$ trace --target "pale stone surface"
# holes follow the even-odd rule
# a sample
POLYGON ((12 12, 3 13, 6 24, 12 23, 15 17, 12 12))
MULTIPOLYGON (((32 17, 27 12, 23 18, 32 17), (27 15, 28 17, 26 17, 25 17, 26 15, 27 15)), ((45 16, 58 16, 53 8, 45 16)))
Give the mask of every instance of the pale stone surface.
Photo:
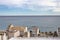
POLYGON ((12 38, 8 40, 60 40, 60 38, 45 38, 41 37, 43 38, 12 38))

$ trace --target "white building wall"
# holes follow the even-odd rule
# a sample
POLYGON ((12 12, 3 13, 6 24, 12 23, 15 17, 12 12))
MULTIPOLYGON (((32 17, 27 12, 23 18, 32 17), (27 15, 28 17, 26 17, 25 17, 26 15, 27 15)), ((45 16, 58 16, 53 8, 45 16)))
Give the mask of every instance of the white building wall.
POLYGON ((30 32, 28 30, 28 35, 27 35, 29 39, 30 35, 30 32))
POLYGON ((0 34, 0 40, 2 40, 2 36, 0 34))
POLYGON ((37 34, 39 34, 39 27, 37 30, 37 34))
POLYGON ((60 28, 58 28, 58 35, 60 38, 60 28))
POLYGON ((27 32, 28 30, 28 28, 26 26, 24 32, 27 32))
POLYGON ((7 38, 6 33, 4 33, 3 38, 3 40, 8 40, 8 36, 7 38))
POLYGON ((14 33, 14 37, 18 37, 20 35, 20 31, 18 31, 14 33))

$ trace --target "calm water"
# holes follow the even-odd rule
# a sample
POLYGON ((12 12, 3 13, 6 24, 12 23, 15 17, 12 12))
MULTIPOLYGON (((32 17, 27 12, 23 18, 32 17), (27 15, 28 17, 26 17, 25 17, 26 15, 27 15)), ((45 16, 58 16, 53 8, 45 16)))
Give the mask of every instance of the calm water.
POLYGON ((29 26, 27 27, 35 26, 39 27, 41 31, 56 31, 59 26, 60 28, 60 16, 0 16, 0 30, 5 30, 8 26, 10 24, 21 26, 29 26))

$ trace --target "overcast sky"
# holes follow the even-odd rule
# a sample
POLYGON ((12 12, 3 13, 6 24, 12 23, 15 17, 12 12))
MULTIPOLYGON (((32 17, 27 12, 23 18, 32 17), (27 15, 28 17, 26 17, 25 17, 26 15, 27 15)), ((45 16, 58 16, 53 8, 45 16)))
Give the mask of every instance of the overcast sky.
POLYGON ((0 15, 49 15, 49 14, 56 15, 56 14, 60 14, 60 2, 59 2, 60 0, 0 0, 0 15), (58 1, 58 2, 57 2, 58 1), (59 3, 59 4, 58 3, 59 3))

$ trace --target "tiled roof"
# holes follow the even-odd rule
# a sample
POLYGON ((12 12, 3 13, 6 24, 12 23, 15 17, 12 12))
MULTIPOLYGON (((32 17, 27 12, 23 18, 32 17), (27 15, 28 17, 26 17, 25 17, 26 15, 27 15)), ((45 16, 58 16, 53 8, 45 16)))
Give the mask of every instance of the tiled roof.
POLYGON ((17 26, 9 28, 9 30, 14 30, 19 31, 17 30, 21 31, 24 31, 25 29, 25 27, 21 26, 17 26))

